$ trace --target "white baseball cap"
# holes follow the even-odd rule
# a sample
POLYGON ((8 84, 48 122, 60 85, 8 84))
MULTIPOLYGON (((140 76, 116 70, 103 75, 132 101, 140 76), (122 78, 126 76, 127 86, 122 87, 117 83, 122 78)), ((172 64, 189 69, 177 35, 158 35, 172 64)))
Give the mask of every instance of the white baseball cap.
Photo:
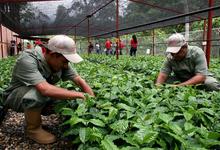
POLYGON ((179 51, 183 45, 187 44, 186 43, 185 39, 183 35, 178 33, 174 33, 176 34, 173 34, 169 37, 167 41, 168 45, 168 46, 166 50, 167 53, 175 53, 179 52, 179 51))
POLYGON ((62 54, 67 60, 74 63, 78 63, 82 61, 83 60, 76 52, 76 48, 75 41, 71 38, 65 35, 57 35, 53 37, 49 40, 47 45, 43 44, 43 46, 52 51, 55 52, 62 54))

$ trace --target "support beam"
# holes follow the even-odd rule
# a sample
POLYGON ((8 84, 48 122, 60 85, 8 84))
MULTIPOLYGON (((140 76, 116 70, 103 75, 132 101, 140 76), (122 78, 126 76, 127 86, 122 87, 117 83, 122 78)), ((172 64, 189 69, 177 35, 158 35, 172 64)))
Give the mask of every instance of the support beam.
POLYGON ((155 53, 155 29, 153 29, 152 34, 152 41, 153 39, 152 46, 152 53, 154 57, 155 53))
POLYGON ((118 29, 119 31, 119 0, 116 0, 116 59, 119 59, 119 51, 118 53, 119 49, 120 41, 119 33, 118 29))
POLYGON ((77 42, 76 39, 76 33, 77 35, 76 31, 76 27, 74 28, 75 30, 74 29, 75 33, 74 36, 75 44, 77 42))
MULTIPOLYGON (((212 22, 213 10, 209 10, 208 17, 208 24, 207 37, 207 41, 206 54, 206 58, 208 67, 209 67, 210 59, 211 44, 212 40, 211 42, 212 38, 212 22)), ((210 9, 213 5, 214 4, 214 0, 209 0, 209 7, 210 9)))
POLYGON ((16 3, 29 2, 36 2, 49 1, 62 1, 60 0, 1 0, 0 3, 16 3))
POLYGON ((207 36, 206 28, 207 22, 205 18, 203 28, 203 42, 202 40, 203 50, 205 53, 206 49, 206 43, 207 45, 206 40, 206 34, 207 36))
MULTIPOLYGON (((187 13, 179 15, 168 17, 167 18, 156 21, 151 21, 153 22, 141 24, 130 27, 125 28, 121 28, 119 31, 121 32, 126 31, 132 29, 144 27, 150 25, 161 23, 166 22, 164 21, 169 21, 183 17, 189 16, 197 14, 215 10, 220 9, 220 5, 218 5, 218 6, 206 8, 207 9, 202 9, 200 10, 187 13)), ((116 32, 116 30, 113 30, 105 33, 94 35, 92 35, 92 37, 103 36, 110 34, 112 34, 116 32)))
POLYGON ((1 43, 1 51, 2 55, 1 58, 4 58, 4 53, 3 48, 4 50, 3 43, 3 35, 2 37, 3 33, 2 35, 3 29, 3 28, 1 24, 0 25, 0 31, 1 41, 0 45, 1 43))
POLYGON ((73 28, 73 27, 78 26, 88 18, 89 15, 91 17, 98 12, 106 7, 115 0, 111 0, 109 1, 104 5, 97 9, 91 13, 86 17, 80 21, 76 24, 66 31, 67 32, 73 28))

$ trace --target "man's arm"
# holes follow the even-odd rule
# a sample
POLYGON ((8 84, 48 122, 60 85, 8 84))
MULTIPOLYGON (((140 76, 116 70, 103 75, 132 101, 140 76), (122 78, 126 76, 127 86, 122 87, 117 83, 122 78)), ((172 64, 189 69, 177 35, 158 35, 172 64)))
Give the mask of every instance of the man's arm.
POLYGON ((197 52, 195 56, 190 59, 193 59, 194 60, 195 70, 195 75, 186 81, 176 85, 176 86, 193 85, 200 84, 204 83, 208 71, 206 59, 205 55, 202 49, 198 48, 197 48, 196 52, 197 52))
POLYGON ((84 92, 87 93, 92 96, 95 96, 93 91, 90 87, 86 82, 87 81, 83 80, 79 75, 77 76, 73 79, 73 82, 79 86, 80 87, 81 87, 84 92))
POLYGON ((165 83, 166 79, 167 81, 168 75, 166 73, 160 72, 158 76, 156 81, 156 85, 159 85, 165 83))
POLYGON ((176 85, 177 86, 192 85, 200 84, 204 83, 205 79, 206 79, 205 75, 199 74, 197 74, 191 78, 190 79, 186 81, 176 85))
POLYGON ((84 94, 82 92, 78 92, 69 90, 62 88, 52 85, 45 81, 40 83, 39 83, 36 85, 35 86, 38 91, 44 96, 53 97, 51 98, 60 99, 73 99, 78 98, 85 99, 84 94))

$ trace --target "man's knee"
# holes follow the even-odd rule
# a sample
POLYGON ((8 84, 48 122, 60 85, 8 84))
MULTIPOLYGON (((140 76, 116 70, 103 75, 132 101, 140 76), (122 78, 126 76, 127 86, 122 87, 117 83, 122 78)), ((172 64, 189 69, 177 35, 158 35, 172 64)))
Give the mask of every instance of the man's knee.
POLYGON ((40 109, 44 109, 43 108, 46 104, 47 102, 51 100, 49 97, 46 97, 42 95, 41 94, 40 92, 35 89, 37 88, 31 88, 31 90, 26 93, 22 99, 22 106, 23 110, 36 108, 40 109))
POLYGON ((204 84, 205 84, 205 85, 207 89, 208 90, 212 90, 219 91, 220 89, 220 84, 215 78, 211 77, 207 77, 204 84))
POLYGON ((212 90, 216 91, 219 91, 220 89, 220 84, 215 82, 206 84, 205 85, 207 89, 207 90, 214 91, 212 90))
POLYGON ((29 87, 25 86, 16 89, 11 92, 9 96, 4 100, 4 105, 7 107, 12 109, 17 112, 24 112, 24 110, 34 108, 43 108, 48 100, 48 97, 43 96, 37 91, 35 87, 29 87))

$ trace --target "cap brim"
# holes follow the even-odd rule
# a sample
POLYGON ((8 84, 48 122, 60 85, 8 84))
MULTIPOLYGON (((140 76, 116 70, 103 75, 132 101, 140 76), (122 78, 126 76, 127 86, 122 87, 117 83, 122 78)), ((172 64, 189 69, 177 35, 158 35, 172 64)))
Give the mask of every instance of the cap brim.
POLYGON ((180 47, 168 47, 166 50, 167 53, 175 53, 180 52, 178 51, 182 48, 180 47))
MULTIPOLYGON (((79 56, 79 55, 75 53, 76 54, 62 54, 67 60, 73 63, 78 63, 84 60, 79 56)), ((47 44, 41 44, 40 46, 44 47, 48 49, 49 49, 47 44)))
POLYGON ((84 60, 77 54, 63 54, 64 57, 69 61, 73 63, 78 63, 84 60))
POLYGON ((47 44, 42 43, 38 45, 42 47, 43 47, 47 49, 49 49, 47 45, 47 44))

